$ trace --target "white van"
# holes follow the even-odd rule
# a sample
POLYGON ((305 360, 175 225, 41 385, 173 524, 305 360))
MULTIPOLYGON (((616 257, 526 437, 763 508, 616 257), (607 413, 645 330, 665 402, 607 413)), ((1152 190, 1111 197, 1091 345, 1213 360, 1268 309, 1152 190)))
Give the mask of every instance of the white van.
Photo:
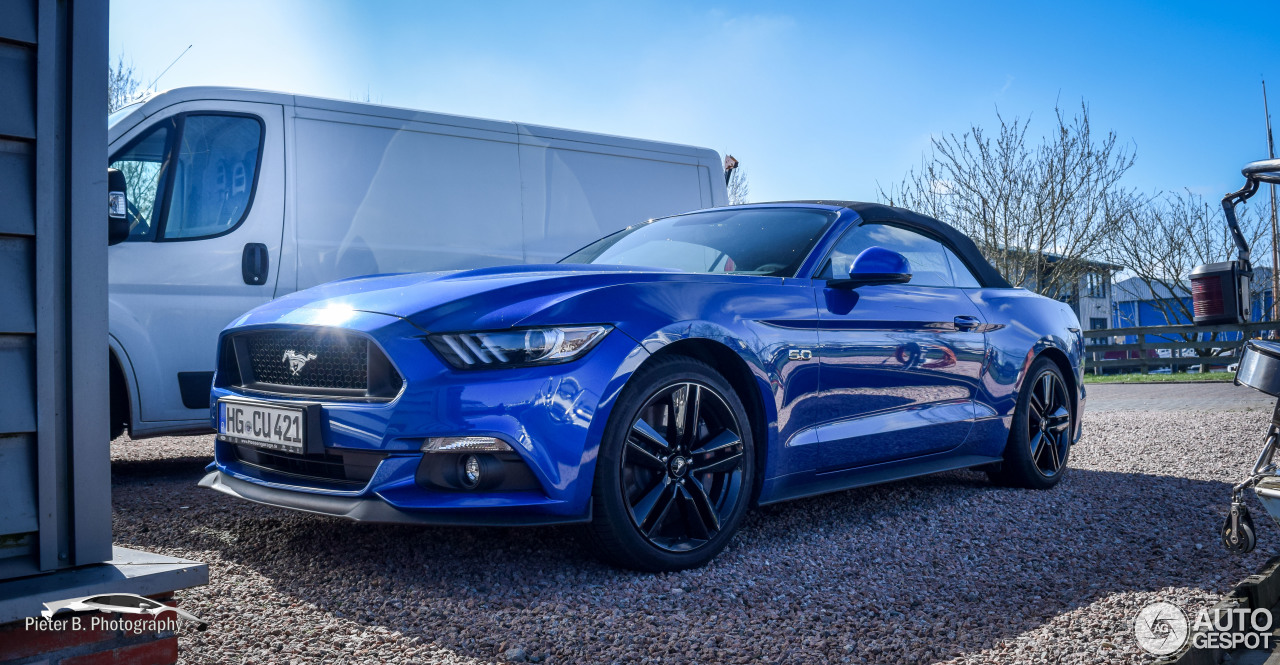
POLYGON ((474 268, 507 264, 553 262, 600 236, 645 219, 728 203, 720 157, 711 149, 279 93, 228 88, 194 87, 167 91, 112 114, 109 120, 110 166, 123 172, 127 183, 129 236, 109 248, 110 340, 113 438, 128 424, 133 437, 207 429, 209 392, 217 333, 239 314, 272 298, 335 279, 366 274, 474 268))

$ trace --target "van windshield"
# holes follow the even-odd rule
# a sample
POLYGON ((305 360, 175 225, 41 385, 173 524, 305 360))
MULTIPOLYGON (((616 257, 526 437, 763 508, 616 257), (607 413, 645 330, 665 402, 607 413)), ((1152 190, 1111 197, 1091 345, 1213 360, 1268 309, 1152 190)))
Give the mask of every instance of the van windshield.
POLYGON ((837 215, 833 212, 810 209, 784 208, 749 208, 709 211, 659 219, 631 227, 597 241, 563 259, 560 263, 631 265, 703 273, 745 274, 792 278, 812 248, 837 215))
POLYGON ((107 126, 109 130, 123 119, 131 114, 142 102, 140 101, 128 105, 119 109, 112 113, 110 113, 107 119, 107 126))

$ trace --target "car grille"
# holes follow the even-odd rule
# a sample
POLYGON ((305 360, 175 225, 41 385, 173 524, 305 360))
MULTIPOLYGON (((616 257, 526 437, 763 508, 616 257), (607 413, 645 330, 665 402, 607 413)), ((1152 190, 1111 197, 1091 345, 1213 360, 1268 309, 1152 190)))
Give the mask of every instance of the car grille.
POLYGON ((368 483, 385 455, 380 453, 356 452, 347 451, 300 455, 258 448, 246 445, 233 445, 232 449, 237 460, 244 464, 279 474, 323 480, 339 484, 362 486, 368 483))
POLYGON ((317 328, 257 331, 231 335, 224 340, 218 374, 218 385, 242 389, 247 392, 311 396, 323 399, 360 399, 384 402, 398 395, 403 381, 401 376, 379 348, 365 337, 340 330, 317 328))
POLYGON ((258 382, 284 386, 327 388, 350 390, 366 390, 368 385, 368 342, 364 338, 338 334, 317 334, 310 332, 268 332, 248 335, 246 341, 253 375, 258 382), (297 366, 296 372, 291 366, 297 366))

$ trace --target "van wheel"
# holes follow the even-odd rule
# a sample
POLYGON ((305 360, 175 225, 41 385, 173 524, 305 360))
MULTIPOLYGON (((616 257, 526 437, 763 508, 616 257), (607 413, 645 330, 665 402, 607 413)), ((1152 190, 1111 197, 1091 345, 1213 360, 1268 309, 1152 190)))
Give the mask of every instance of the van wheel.
POLYGON ((726 546, 743 519, 751 498, 754 473, 753 441, 745 408, 725 379, 703 362, 684 357, 661 358, 643 368, 629 381, 611 415, 598 455, 593 490, 593 521, 589 529, 601 557, 616 565, 646 571, 672 571, 704 565, 726 546))
POLYGON ((1057 484, 1066 471, 1073 429, 1071 398, 1061 372, 1053 361, 1042 357, 1033 362, 1019 396, 1003 461, 998 470, 989 472, 990 477, 996 484, 1033 489, 1049 489, 1057 484))
POLYGON ((110 439, 113 440, 121 436, 125 432, 130 416, 127 389, 122 372, 117 361, 113 356, 109 358, 109 395, 110 439))

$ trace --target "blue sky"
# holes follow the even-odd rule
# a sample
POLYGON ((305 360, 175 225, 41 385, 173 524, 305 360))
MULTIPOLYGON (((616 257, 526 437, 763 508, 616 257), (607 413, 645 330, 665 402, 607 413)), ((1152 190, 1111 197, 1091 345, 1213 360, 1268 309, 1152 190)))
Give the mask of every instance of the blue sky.
POLYGON ((132 60, 146 84, 190 43, 193 49, 158 82, 161 89, 188 85, 233 85, 348 99, 369 97, 383 104, 701 145, 737 155, 749 171, 753 200, 804 198, 876 199, 877 186, 895 183, 920 160, 933 135, 963 131, 972 123, 994 126, 997 106, 1004 117, 1031 117, 1034 136, 1050 131, 1055 100, 1072 109, 1087 101, 1096 132, 1112 130, 1138 154, 1128 183, 1145 191, 1188 189, 1214 198, 1242 184, 1239 167, 1266 154, 1260 78, 1271 76, 1273 107, 1280 100, 1280 3, 1212 2, 832 2, 639 3, 220 1, 203 3, 142 0, 111 1, 110 53, 132 60))

